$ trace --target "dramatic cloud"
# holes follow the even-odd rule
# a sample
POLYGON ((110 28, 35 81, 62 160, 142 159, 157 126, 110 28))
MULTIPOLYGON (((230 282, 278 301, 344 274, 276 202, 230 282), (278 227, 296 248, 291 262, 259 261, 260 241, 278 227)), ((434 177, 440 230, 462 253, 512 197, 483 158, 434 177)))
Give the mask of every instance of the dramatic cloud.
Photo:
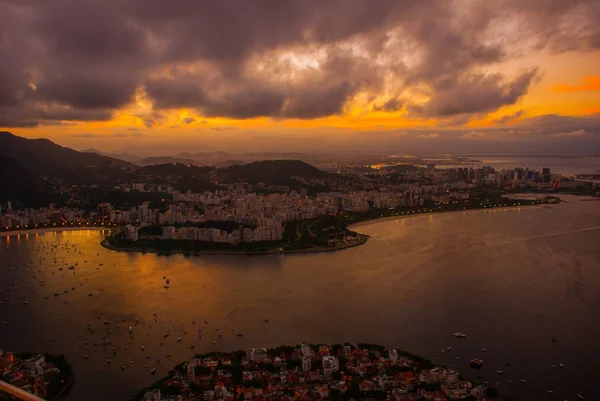
MULTIPOLYGON (((507 0, 493 1, 455 0, 305 0, 301 1, 245 0, 218 1, 210 0, 56 0, 52 1, 0 0, 0 127, 31 126, 68 121, 100 121, 110 119, 115 112, 144 99, 152 110, 145 113, 134 112, 149 129, 165 122, 161 113, 184 107, 206 117, 252 118, 260 117, 309 119, 344 114, 351 108, 391 112, 403 109, 417 118, 481 115, 518 102, 542 74, 533 66, 518 75, 497 67, 505 61, 534 51, 565 52, 600 49, 600 8, 598 0, 507 0)), ((181 122, 185 126, 194 122, 187 117, 181 122)))
POLYGON ((484 113, 496 110, 502 106, 515 104, 525 94, 536 77, 537 69, 533 69, 522 73, 512 80, 506 81, 503 76, 496 74, 487 75, 477 74, 461 77, 457 79, 443 81, 432 87, 429 100, 424 104, 410 106, 410 110, 417 115, 434 116, 450 116, 460 114, 484 113))
POLYGON ((391 98, 384 103, 380 105, 375 105, 373 109, 375 111, 379 111, 392 112, 397 111, 401 109, 404 103, 400 99, 396 98, 391 98))
POLYGON ((500 124, 504 124, 513 122, 523 116, 525 112, 522 110, 520 110, 516 112, 515 113, 503 116, 497 119, 493 120, 494 123, 500 124))

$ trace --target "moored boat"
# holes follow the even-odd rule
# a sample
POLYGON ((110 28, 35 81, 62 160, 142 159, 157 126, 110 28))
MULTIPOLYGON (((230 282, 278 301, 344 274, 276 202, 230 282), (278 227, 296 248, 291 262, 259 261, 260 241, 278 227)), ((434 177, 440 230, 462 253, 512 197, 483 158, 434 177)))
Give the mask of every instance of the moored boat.
POLYGON ((476 358, 472 358, 469 363, 471 367, 476 368, 481 368, 484 362, 483 360, 476 358))

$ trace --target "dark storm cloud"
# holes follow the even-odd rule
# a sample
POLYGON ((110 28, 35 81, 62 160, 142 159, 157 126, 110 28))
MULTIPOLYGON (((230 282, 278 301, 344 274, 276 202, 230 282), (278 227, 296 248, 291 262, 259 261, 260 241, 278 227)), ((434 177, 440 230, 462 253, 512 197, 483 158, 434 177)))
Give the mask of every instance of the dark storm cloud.
MULTIPOLYGON (((519 101, 534 80, 535 72, 515 77, 483 74, 480 69, 510 58, 524 35, 534 44, 529 47, 557 52, 600 48, 600 2, 585 0, 503 0, 495 2, 428 0, 314 0, 292 1, 266 0, 243 1, 183 0, 70 0, 36 1, 0 0, 0 126, 33 126, 68 119, 83 121, 109 119, 111 113, 134 100, 138 90, 145 90, 156 111, 189 106, 207 116, 246 118, 265 116, 280 118, 312 118, 343 113, 348 100, 363 90, 375 95, 384 90, 387 82, 398 82, 399 90, 424 87, 430 98, 424 105, 404 104, 408 109, 431 117, 486 112, 519 101), (272 57, 280 51, 298 51, 322 55, 318 67, 304 67, 299 77, 291 78, 289 62, 272 57), (508 32, 493 30, 510 24, 506 21, 519 21, 508 32), (262 62, 267 70, 250 70, 262 62), (358 52, 350 43, 360 43, 358 52)), ((146 126, 160 124, 159 115, 143 116, 146 126)), ((402 103, 392 100, 381 106, 383 111, 398 109, 402 103)))
POLYGON ((376 111, 394 112, 400 110, 404 104, 405 103, 401 100, 397 98, 392 98, 383 103, 384 104, 374 106, 373 110, 376 111))
POLYGON ((477 74, 465 76, 452 80, 443 80, 432 86, 432 91, 429 101, 422 105, 414 105, 409 108, 414 114, 428 116, 449 116, 461 114, 470 114, 491 112, 505 105, 512 105, 524 96, 538 74, 537 69, 533 69, 522 73, 513 80, 506 83, 502 75, 496 74, 487 75, 477 74))

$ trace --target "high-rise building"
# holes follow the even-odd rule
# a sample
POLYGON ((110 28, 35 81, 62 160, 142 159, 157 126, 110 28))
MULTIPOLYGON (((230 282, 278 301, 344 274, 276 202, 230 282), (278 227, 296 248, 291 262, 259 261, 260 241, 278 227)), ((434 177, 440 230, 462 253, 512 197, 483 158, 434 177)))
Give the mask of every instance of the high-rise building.
POLYGON ((542 171, 542 181, 545 183, 549 183, 551 177, 550 168, 543 168, 542 171))
POLYGON ((104 218, 109 217, 112 207, 110 203, 102 203, 98 205, 97 210, 99 217, 104 218))
POLYGON ((144 202, 139 208, 138 213, 139 221, 142 223, 148 222, 150 218, 149 208, 150 202, 144 202))

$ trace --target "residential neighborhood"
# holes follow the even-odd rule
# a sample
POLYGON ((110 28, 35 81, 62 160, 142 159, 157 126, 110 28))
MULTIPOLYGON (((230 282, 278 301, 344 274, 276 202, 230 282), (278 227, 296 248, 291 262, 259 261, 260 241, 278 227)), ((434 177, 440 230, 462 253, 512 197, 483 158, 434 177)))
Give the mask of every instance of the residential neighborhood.
POLYGON ((434 401, 457 400, 472 400, 483 401, 502 400, 495 396, 496 391, 466 380, 455 370, 435 366, 423 358, 397 350, 369 344, 359 344, 355 346, 348 344, 330 346, 301 344, 293 347, 282 346, 274 349, 256 348, 230 353, 213 353, 202 355, 177 366, 168 377, 157 382, 153 388, 141 392, 138 399, 145 401, 248 400, 322 400, 363 399, 405 401, 430 400, 434 401))

